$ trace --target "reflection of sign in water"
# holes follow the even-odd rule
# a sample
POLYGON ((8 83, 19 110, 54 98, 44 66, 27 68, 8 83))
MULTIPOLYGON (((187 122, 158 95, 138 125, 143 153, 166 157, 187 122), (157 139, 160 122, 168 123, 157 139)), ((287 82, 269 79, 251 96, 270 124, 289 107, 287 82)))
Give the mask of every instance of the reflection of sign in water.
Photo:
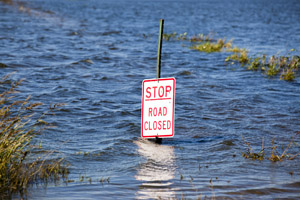
POLYGON ((145 80, 143 81, 142 98, 142 118, 141 133, 142 137, 174 137, 174 113, 175 91, 175 78, 163 78, 158 81, 157 79, 145 80))
POLYGON ((146 159, 145 163, 141 164, 135 177, 139 181, 143 181, 137 193, 137 199, 154 199, 158 198, 165 199, 175 198, 175 192, 171 189, 172 182, 171 182, 174 177, 175 171, 175 159, 174 150, 172 146, 167 146, 159 145, 149 141, 145 140, 141 140, 134 142, 139 146, 138 153, 146 159))

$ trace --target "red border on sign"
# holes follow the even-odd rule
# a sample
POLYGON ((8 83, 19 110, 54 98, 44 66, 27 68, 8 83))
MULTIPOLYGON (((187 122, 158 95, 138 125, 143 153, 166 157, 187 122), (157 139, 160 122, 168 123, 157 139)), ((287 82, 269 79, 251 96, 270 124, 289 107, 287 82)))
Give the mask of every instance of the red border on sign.
MULTIPOLYGON (((160 81, 173 80, 173 107, 172 124, 172 134, 170 135, 160 135, 157 137, 172 137, 174 136, 175 124, 175 119, 174 121, 175 115, 175 81, 176 83, 175 78, 162 78, 158 79, 147 79, 143 81, 142 88, 142 103, 141 126, 141 136, 144 138, 154 138, 158 136, 156 135, 144 136, 143 133, 143 119, 144 104, 145 100, 144 99, 144 83, 147 82, 160 81)), ((162 100, 166 100, 171 98, 161 98, 159 99, 150 99, 146 101, 162 100)))

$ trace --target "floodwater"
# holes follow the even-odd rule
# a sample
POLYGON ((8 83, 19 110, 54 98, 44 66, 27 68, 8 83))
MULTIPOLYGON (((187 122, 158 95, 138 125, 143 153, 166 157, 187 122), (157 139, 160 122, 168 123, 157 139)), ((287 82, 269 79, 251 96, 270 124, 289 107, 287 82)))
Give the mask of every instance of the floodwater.
MULTIPOLYGON (((19 88, 22 96, 32 95, 32 101, 44 102, 43 112, 52 103, 66 103, 54 116, 50 115, 45 118, 53 126, 37 138, 45 149, 57 149, 70 164, 70 183, 48 184, 48 188, 34 187, 28 193, 28 199, 186 199, 209 198, 224 199, 300 199, 300 159, 272 162, 268 160, 254 161, 241 157, 246 148, 242 136, 257 151, 261 149, 262 137, 265 142, 266 154, 270 156, 270 148, 273 137, 278 147, 286 147, 291 139, 300 128, 300 77, 291 82, 267 77, 259 72, 249 71, 237 65, 226 65, 224 60, 230 54, 226 52, 208 54, 190 50, 188 42, 175 41, 163 42, 162 59, 162 77, 176 77, 175 138, 164 139, 161 145, 140 138, 142 80, 156 77, 156 57, 160 17, 165 19, 165 33, 187 33, 191 36, 200 33, 213 33, 215 38, 233 39, 233 45, 250 50, 250 54, 287 55, 292 47, 295 55, 300 53, 300 3, 295 0, 255 0, 251 1, 229 0, 159 1, 137 0, 110 1, 98 0, 43 0, 18 1, 0 0, 0 52, 1 76, 14 72, 12 80, 26 79, 19 88)), ((294 154, 300 151, 299 136, 288 152, 294 154)))

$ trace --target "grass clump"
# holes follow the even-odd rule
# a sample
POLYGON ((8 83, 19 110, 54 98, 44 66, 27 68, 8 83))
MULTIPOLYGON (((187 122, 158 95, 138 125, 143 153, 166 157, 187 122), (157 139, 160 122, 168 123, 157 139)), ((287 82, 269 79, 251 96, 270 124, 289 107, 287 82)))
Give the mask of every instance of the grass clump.
POLYGON ((229 56, 225 59, 225 62, 231 61, 235 61, 239 62, 243 66, 247 63, 248 63, 250 59, 248 55, 248 50, 244 49, 239 49, 235 47, 234 49, 230 48, 226 51, 231 51, 235 53, 229 56))
POLYGON ((279 74, 280 74, 280 79, 282 80, 291 81, 295 79, 296 77, 296 72, 299 71, 300 67, 300 60, 298 56, 291 56, 293 57, 287 56, 279 56, 281 57, 271 56, 268 63, 261 63, 262 69, 263 70, 265 70, 267 75, 270 77, 271 76, 275 76, 279 74))
POLYGON ((261 149, 259 152, 254 152, 249 142, 246 142, 244 138, 242 138, 244 142, 248 147, 246 150, 246 152, 242 152, 242 156, 247 159, 258 160, 264 160, 265 156, 264 147, 264 140, 262 140, 262 144, 261 149))
POLYGON ((212 42, 214 41, 213 37, 209 34, 210 35, 199 34, 197 35, 195 35, 190 38, 190 41, 193 42, 212 42))
POLYGON ((187 41, 192 43, 196 43, 191 46, 190 49, 196 50, 207 53, 218 52, 223 51, 221 50, 232 48, 232 41, 230 41, 226 42, 226 39, 219 39, 217 40, 213 39, 212 35, 211 34, 207 35, 201 34, 195 35, 191 37, 188 37, 186 32, 183 34, 178 34, 176 32, 172 33, 169 33, 163 34, 163 39, 167 41, 174 40, 187 41))
POLYGON ((163 35, 163 39, 167 41, 176 40, 182 41, 197 42, 211 42, 216 41, 212 38, 211 34, 207 35, 201 34, 195 35, 191 37, 188 37, 187 32, 186 32, 182 34, 178 34, 177 32, 172 32, 174 33, 164 33, 163 35))
POLYGON ((295 79, 296 78, 295 76, 295 72, 291 69, 284 69, 281 74, 280 77, 281 80, 291 81, 295 79))
POLYGON ((164 33, 163 35, 163 39, 167 41, 169 41, 173 39, 173 40, 177 38, 177 33, 175 32, 171 33, 164 33))
POLYGON ((271 56, 267 62, 266 54, 260 57, 254 57, 252 58, 248 56, 248 51, 244 49, 239 49, 235 47, 232 51, 236 53, 229 56, 225 59, 225 63, 231 61, 233 65, 235 61, 241 64, 242 66, 247 65, 247 69, 250 70, 257 71, 261 71, 261 72, 269 77, 273 77, 279 75, 280 73, 280 79, 282 80, 291 81, 295 79, 296 78, 296 74, 300 69, 300 60, 299 56, 271 56))
POLYGON ((14 100, 17 86, 22 82, 20 81, 12 84, 9 90, 0 93, 0 173, 0 197, 7 198, 13 193, 18 192, 23 196, 31 183, 44 183, 50 180, 58 181, 60 177, 67 178, 68 171, 64 164, 64 159, 54 156, 55 151, 41 151, 41 145, 37 146, 32 143, 34 138, 45 127, 45 123, 41 123, 43 114, 36 121, 35 108, 41 105, 41 103, 30 103, 30 97, 22 101, 14 100))
MULTIPOLYGON (((291 145, 295 143, 294 142, 295 137, 294 135, 286 148, 282 148, 283 152, 282 153, 278 153, 277 149, 277 145, 275 145, 275 139, 272 140, 272 144, 270 148, 271 150, 270 156, 266 157, 264 145, 264 139, 262 139, 262 143, 261 150, 257 152, 254 152, 249 142, 246 142, 244 138, 243 139, 244 143, 248 146, 246 150, 246 152, 242 152, 242 156, 247 159, 258 160, 263 160, 266 158, 271 161, 273 162, 282 161, 286 159, 291 160, 295 159, 299 154, 300 156, 300 152, 296 154, 291 154, 287 153, 288 149, 290 149, 291 145)), ((296 135, 300 134, 300 131, 296 133, 296 135)))
POLYGON ((212 42, 208 41, 197 44, 192 46, 191 49, 197 50, 203 52, 210 53, 215 52, 219 52, 226 48, 230 48, 231 46, 231 41, 227 42, 226 41, 225 39, 220 39, 216 42, 212 42))
POLYGON ((267 68, 266 73, 269 77, 277 75, 279 72, 279 68, 276 57, 274 56, 273 55, 270 59, 268 65, 267 63, 267 68))
MULTIPOLYGON (((291 160, 295 159, 299 154, 300 156, 300 152, 296 154, 292 155, 293 154, 288 154, 287 152, 288 150, 294 142, 295 136, 293 136, 287 147, 286 147, 282 153, 279 153, 275 150, 277 149, 277 145, 274 144, 275 139, 272 140, 271 154, 269 158, 269 160, 273 161, 274 162, 281 161, 285 159, 285 158, 291 160)), ((300 134, 300 131, 299 131, 296 135, 300 134)))

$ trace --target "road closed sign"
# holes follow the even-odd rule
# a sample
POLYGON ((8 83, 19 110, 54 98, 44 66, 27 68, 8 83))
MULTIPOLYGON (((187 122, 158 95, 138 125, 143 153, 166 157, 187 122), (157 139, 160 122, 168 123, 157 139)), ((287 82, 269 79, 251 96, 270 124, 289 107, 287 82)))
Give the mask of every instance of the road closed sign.
POLYGON ((141 136, 146 138, 149 137, 174 137, 174 122, 175 100, 175 78, 161 78, 159 79, 152 79, 143 81, 142 90, 142 115, 141 132, 141 136))

